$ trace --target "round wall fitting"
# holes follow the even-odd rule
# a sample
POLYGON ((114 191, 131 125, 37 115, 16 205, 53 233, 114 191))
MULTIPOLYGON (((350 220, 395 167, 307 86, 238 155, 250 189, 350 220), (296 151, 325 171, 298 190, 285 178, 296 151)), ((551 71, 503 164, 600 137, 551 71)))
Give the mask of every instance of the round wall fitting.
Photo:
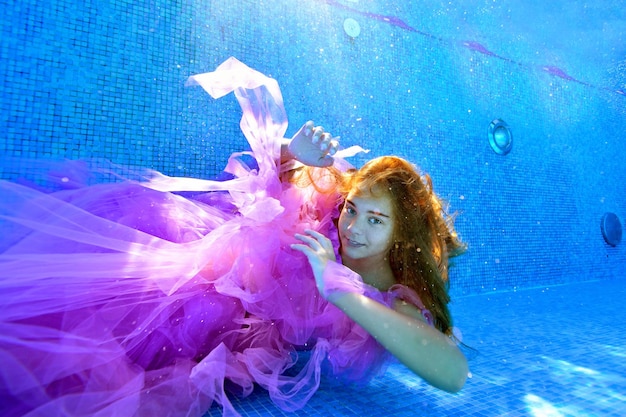
POLYGON ((498 154, 505 155, 511 151, 513 139, 512 133, 506 122, 500 119, 495 119, 490 124, 488 130, 488 137, 491 148, 498 154))
POLYGON ((359 36, 360 32, 360 26, 358 22, 354 19, 350 18, 346 18, 343 24, 344 30, 349 37, 355 38, 359 36))
POLYGON ((608 212, 603 215, 601 222, 601 228, 602 234, 606 243, 614 247, 618 245, 621 241, 622 235, 622 226, 620 221, 616 214, 608 212))

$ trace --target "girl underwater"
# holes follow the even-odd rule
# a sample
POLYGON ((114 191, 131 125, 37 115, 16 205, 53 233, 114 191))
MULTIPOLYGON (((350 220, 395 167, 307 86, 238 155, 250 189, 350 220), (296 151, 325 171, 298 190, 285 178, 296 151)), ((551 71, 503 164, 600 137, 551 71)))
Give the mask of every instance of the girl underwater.
POLYGON ((376 158, 355 171, 344 159, 360 149, 338 150, 336 139, 308 121, 291 140, 282 140, 288 124, 277 82, 231 58, 212 72, 189 78, 216 98, 234 92, 243 111, 241 128, 252 150, 232 155, 225 170, 234 178, 224 181, 169 177, 151 171, 146 181, 123 181, 82 186, 67 176, 59 177, 75 187, 54 192, 0 180, 0 294, 0 401, 6 416, 142 416, 165 415, 201 416, 217 401, 225 415, 238 415, 227 394, 249 395, 256 384, 266 389, 275 405, 289 412, 303 407, 319 387, 321 375, 362 383, 383 372, 392 355, 433 386, 455 393, 463 386, 468 373, 467 363, 456 343, 447 304, 448 259, 464 250, 427 176, 421 176, 409 162, 397 157, 376 158), (245 163, 245 156, 253 156, 254 164, 245 163))

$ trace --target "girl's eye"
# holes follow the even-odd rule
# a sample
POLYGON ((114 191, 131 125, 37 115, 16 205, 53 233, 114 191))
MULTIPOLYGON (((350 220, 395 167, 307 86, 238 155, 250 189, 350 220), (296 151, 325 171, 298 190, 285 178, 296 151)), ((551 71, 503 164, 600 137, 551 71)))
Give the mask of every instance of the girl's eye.
POLYGON ((369 223, 372 224, 382 224, 382 221, 379 219, 375 217, 371 217, 370 219, 369 217, 369 223))
POLYGON ((345 211, 349 214, 355 214, 356 212, 357 211, 353 208, 348 206, 346 206, 345 211))

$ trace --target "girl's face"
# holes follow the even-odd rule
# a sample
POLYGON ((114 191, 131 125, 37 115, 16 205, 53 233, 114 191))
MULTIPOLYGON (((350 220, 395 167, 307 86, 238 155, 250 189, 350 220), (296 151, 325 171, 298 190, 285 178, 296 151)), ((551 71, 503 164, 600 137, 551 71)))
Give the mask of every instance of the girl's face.
POLYGON ((367 192, 360 193, 357 197, 353 190, 347 197, 343 209, 340 214, 338 226, 342 249, 341 255, 344 260, 355 261, 375 266, 380 262, 388 262, 387 255, 392 243, 393 231, 395 222, 390 197, 385 193, 373 195, 367 192))

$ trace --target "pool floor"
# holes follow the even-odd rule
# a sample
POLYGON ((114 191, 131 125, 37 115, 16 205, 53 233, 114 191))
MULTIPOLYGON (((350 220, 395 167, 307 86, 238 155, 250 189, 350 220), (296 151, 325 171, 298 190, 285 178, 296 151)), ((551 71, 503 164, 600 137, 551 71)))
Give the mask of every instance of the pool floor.
MULTIPOLYGON (((477 351, 469 354, 472 376, 459 394, 447 394, 430 387, 398 364, 391 365, 385 374, 364 387, 341 386, 322 380, 321 388, 303 409, 294 413, 287 413, 275 407, 264 390, 258 389, 248 398, 232 400, 235 408, 244 416, 467 416, 626 416, 626 281, 622 279, 583 283, 513 292, 485 294, 458 298, 452 306, 456 324, 463 332, 465 343, 477 351)), ((213 406, 205 416, 222 416, 221 407, 213 406)))

